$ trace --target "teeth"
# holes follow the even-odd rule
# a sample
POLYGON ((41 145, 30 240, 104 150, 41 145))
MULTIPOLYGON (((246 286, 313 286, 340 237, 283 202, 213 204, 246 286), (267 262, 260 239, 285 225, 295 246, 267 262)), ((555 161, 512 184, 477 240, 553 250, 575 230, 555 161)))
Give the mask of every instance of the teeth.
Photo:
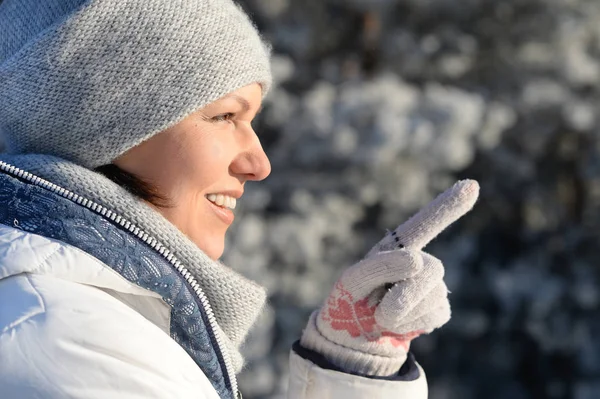
POLYGON ((237 202, 235 198, 226 195, 220 194, 209 194, 205 196, 208 200, 214 203, 219 206, 231 209, 235 209, 236 205, 237 202))

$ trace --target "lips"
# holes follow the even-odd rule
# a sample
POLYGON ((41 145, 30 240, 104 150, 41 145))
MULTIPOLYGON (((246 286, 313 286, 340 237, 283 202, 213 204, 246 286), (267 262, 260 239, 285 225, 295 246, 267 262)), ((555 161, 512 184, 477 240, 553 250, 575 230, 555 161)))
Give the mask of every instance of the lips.
POLYGON ((235 217, 233 211, 236 207, 237 201, 242 195, 244 191, 229 190, 231 191, 222 191, 205 195, 210 207, 223 222, 228 225, 232 224, 235 217))

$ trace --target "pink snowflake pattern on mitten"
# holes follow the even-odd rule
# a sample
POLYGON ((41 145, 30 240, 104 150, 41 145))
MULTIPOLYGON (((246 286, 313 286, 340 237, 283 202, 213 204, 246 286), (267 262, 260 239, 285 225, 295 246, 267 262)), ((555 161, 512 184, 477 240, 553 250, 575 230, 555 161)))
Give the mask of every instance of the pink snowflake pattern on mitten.
POLYGON ((388 343, 395 347, 400 347, 408 352, 411 341, 423 333, 423 331, 417 331, 406 334, 399 334, 386 330, 377 323, 374 315, 378 304, 369 305, 369 297, 355 300, 352 294, 338 281, 335 286, 335 291, 340 294, 337 296, 330 296, 327 302, 326 307, 321 313, 322 320, 329 323, 334 330, 341 331, 345 330, 352 338, 364 337, 368 342, 388 343))

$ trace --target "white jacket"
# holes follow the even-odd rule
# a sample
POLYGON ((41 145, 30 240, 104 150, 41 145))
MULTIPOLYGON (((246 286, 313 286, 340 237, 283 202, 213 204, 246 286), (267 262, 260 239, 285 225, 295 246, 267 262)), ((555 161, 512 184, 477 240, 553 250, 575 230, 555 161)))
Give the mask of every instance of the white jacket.
MULTIPOLYGON (((157 294, 132 284, 99 260, 73 246, 0 224, 0 398, 13 399, 41 398, 46 399, 70 398, 105 399, 180 398, 217 399, 218 395, 207 378, 184 349, 169 336, 170 308, 157 294)), ((423 371, 419 368, 419 378, 413 381, 390 381, 365 378, 321 368, 292 352, 290 358, 289 398, 310 399, 342 398, 346 399, 363 398, 426 399, 427 385, 423 371)))

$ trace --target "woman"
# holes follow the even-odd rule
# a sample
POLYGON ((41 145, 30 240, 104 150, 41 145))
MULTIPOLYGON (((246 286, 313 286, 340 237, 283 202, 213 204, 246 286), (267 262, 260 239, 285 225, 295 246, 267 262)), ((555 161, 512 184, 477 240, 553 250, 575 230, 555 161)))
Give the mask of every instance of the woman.
MULTIPOLYGON (((231 398, 239 396, 235 375, 244 363, 238 350, 265 301, 265 290, 219 263, 226 231, 234 218, 233 211, 247 181, 260 181, 270 174, 270 164, 251 125, 271 84, 268 49, 247 16, 229 0, 4 0, 0 5, 0 46, 0 123, 8 151, 0 157, 0 381, 2 398, 231 398)), ((426 398, 427 390, 424 373, 408 353, 411 340, 446 323, 451 316, 441 262, 420 250, 425 244, 474 205, 479 187, 475 182, 463 180, 385 238, 363 260, 345 271, 321 309, 316 310, 290 355, 290 398, 426 398)))

